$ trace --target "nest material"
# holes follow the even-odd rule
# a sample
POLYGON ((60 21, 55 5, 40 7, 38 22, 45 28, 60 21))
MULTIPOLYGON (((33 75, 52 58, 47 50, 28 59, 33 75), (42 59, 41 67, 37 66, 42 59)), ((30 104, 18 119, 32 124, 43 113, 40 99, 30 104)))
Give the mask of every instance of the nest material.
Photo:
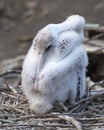
MULTIPOLYGON (((21 90, 21 87, 19 87, 20 79, 20 71, 9 71, 7 70, 21 68, 21 65, 24 58, 24 56, 21 57, 21 56, 14 59, 7 60, 2 62, 0 65, 0 117, 0 130, 6 130, 4 129, 11 130, 104 130, 104 89, 102 85, 104 82, 95 83, 89 82, 92 84, 86 84, 90 87, 88 87, 87 96, 83 98, 78 102, 73 105, 69 105, 67 102, 65 105, 61 103, 57 103, 54 108, 50 113, 42 115, 37 115, 32 112, 29 107, 28 102, 26 98, 23 94, 21 90), (12 82, 12 86, 6 82, 5 82, 4 78, 8 79, 12 82), (18 83, 16 85, 15 81, 13 77, 17 78, 18 83), (14 73, 17 75, 12 75, 14 73)), ((91 25, 89 25, 93 27, 94 28, 89 27, 85 28, 85 35, 86 33, 87 41, 85 38, 84 45, 88 53, 93 55, 97 54, 104 54, 104 42, 102 42, 104 34, 104 28, 102 27, 95 27, 91 25)), ((98 64, 101 66, 98 68, 102 70, 97 72, 99 72, 99 75, 103 71, 104 73, 102 61, 98 64)))
MULTIPOLYGON (((73 105, 69 105, 67 102, 65 105, 61 103, 57 103, 51 113, 46 114, 42 115, 37 115, 32 112, 29 107, 28 102, 26 98, 23 94, 21 90, 21 87, 19 87, 19 82, 16 88, 15 86, 15 88, 7 84, 2 84, 6 86, 1 89, 0 90, 0 130, 5 129, 12 130, 10 129, 28 130, 32 129, 33 130, 103 130, 104 128, 104 91, 102 90, 96 91, 96 93, 93 92, 95 91, 91 91, 92 88, 93 90, 94 84, 90 88, 86 97, 81 99, 81 100, 73 105)), ((10 71, 9 74, 13 72, 13 73, 16 72, 17 73, 19 71, 10 71)), ((104 83, 104 81, 96 84, 95 85, 102 84, 104 83)), ((2 75, 4 76, 3 72, 2 75)), ((20 81, 19 79, 18 82, 20 81)))

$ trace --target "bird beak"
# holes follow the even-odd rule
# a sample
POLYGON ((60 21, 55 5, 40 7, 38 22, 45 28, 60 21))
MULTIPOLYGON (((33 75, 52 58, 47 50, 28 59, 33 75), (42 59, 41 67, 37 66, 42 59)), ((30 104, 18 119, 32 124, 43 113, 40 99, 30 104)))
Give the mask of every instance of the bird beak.
POLYGON ((46 55, 44 51, 40 53, 38 53, 38 60, 37 71, 37 75, 38 77, 39 73, 43 67, 44 64, 46 59, 46 55))
POLYGON ((43 67, 45 62, 46 56, 45 52, 44 51, 39 53, 38 54, 38 61, 37 68, 36 77, 35 84, 34 88, 37 93, 38 91, 38 80, 39 74, 43 67))

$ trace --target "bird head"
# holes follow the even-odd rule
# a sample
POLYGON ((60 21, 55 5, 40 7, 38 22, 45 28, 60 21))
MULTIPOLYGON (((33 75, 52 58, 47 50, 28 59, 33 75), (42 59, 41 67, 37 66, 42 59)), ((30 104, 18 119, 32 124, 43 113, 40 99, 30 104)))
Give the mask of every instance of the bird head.
POLYGON ((43 52, 48 51, 51 47, 55 45, 56 41, 57 37, 56 39, 55 33, 52 32, 52 30, 46 27, 44 28, 38 32, 38 33, 35 38, 33 42, 34 43, 34 47, 39 54, 41 53, 45 53, 43 52))
POLYGON ((39 73, 43 67, 45 63, 46 59, 48 53, 52 51, 51 50, 54 46, 56 43, 57 37, 53 31, 51 31, 53 30, 49 28, 52 26, 47 26, 45 27, 38 32, 38 33, 33 41, 33 47, 35 50, 35 54, 36 54, 38 58, 37 69, 36 77, 38 78, 39 74, 39 73))

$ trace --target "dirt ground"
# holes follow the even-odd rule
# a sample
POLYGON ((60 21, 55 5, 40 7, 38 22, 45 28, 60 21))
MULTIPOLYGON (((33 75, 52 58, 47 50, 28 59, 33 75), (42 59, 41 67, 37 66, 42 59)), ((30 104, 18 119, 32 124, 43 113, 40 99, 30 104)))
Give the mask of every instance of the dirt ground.
POLYGON ((102 0, 98 1, 98 0, 52 0, 6 0, 0 0, 0 60, 11 58, 15 57, 22 54, 26 54, 26 53, 28 49, 31 44, 31 42, 37 31, 49 23, 55 23, 60 22, 66 19, 66 17, 72 14, 79 14, 85 17, 87 23, 96 23, 104 25, 104 1, 102 0))

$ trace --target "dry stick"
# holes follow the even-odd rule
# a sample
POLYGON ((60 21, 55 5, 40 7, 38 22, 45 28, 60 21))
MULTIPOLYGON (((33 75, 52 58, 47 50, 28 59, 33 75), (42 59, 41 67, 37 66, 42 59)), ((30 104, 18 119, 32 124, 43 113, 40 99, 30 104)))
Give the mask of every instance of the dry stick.
POLYGON ((38 118, 43 118, 41 119, 46 118, 57 118, 58 116, 65 115, 69 115, 67 116, 72 115, 70 116, 74 115, 72 116, 77 115, 78 115, 78 113, 76 114, 64 113, 60 114, 62 113, 50 113, 50 114, 36 115, 30 115, 22 116, 17 118, 13 118, 14 121, 27 120, 27 119, 38 118))
MULTIPOLYGON (((45 115, 44 116, 42 115, 33 115, 31 116, 23 116, 19 118, 15 118, 12 120, 17 121, 19 121, 21 118, 21 120, 25 119, 36 118, 38 117, 39 118, 45 117, 45 115)), ((56 114, 58 113, 54 114, 50 115, 52 114, 45 114, 48 115, 49 118, 49 116, 58 115, 60 113, 56 114)), ((96 120, 97 120, 97 118, 93 118, 96 120)), ((87 124, 83 125, 86 126, 87 126, 87 124)), ((93 124, 94 127, 96 124, 93 124)), ((88 118, 85 119, 88 120, 88 118)), ((62 116, 62 115, 61 114, 61 116, 62 116)), ((99 118, 99 117, 98 116, 98 118, 99 118)), ((100 117, 100 119, 101 119, 101 118, 100 117)), ((103 119, 103 118, 102 117, 102 119, 103 119)), ((80 119, 79 118, 79 120, 80 120, 80 119)), ((82 118, 82 120, 83 120, 83 119, 82 118)), ((92 118, 92 120, 93 120, 93 119, 92 118)), ((31 124, 30 125, 31 127, 31 124)), ((21 126, 21 125, 20 124, 20 126, 21 126)), ((11 127, 11 126, 10 125, 10 127, 11 127)), ((38 126, 37 125, 37 127, 38 127, 38 126)), ((39 125, 39 127, 40 127, 40 126, 39 125)), ((67 127, 67 126, 66 125, 66 127, 67 127)))
MULTIPOLYGON (((56 123, 52 123, 48 124, 50 123, 38 124, 33 124, 35 123, 31 124, 26 123, 28 124, 24 123, 26 124, 21 123, 23 124, 0 124, 0 128, 13 127, 19 127, 23 126, 34 127, 41 127, 39 128, 48 127, 53 127, 57 128, 55 127, 69 128, 73 128, 72 125, 68 124, 62 124, 56 123)), ((89 127, 100 126, 104 126, 104 123, 97 123, 93 124, 84 124, 81 126, 85 127, 89 127)), ((81 130, 83 129, 79 126, 80 127, 77 126, 78 129, 77 130, 81 130), (82 129, 80 129, 80 128, 81 128, 82 129)), ((77 123, 76 122, 76 124, 77 124, 77 123)), ((78 123, 78 125, 79 125, 79 124, 78 123)))
POLYGON ((94 52, 98 52, 102 50, 104 50, 104 47, 100 47, 102 48, 99 48, 93 51, 94 52))
MULTIPOLYGON (((103 49, 103 43, 100 44, 99 42, 103 42, 103 40, 93 40, 88 43, 88 44, 92 46, 93 47, 97 47, 101 49, 102 47, 103 49)), ((93 51, 95 51, 94 49, 93 51)), ((96 50, 97 50, 97 49, 96 48, 96 50)))
POLYGON ((93 121, 97 120, 95 121, 100 120, 104 120, 104 117, 99 117, 91 118, 87 118, 83 117, 85 118, 78 118, 78 120, 83 121, 92 121, 95 120, 93 121))
POLYGON ((90 104, 93 99, 92 98, 90 99, 89 100, 84 103, 86 104, 82 104, 79 108, 79 110, 84 109, 88 106, 89 102, 90 104))
MULTIPOLYGON (((98 126, 96 127, 101 126, 99 127, 104 126, 104 121, 103 123, 99 123, 91 124, 83 124, 83 126, 87 127, 91 127, 92 125, 92 127, 96 126, 98 126)), ((101 130, 102 130, 102 129, 101 128, 101 130)))
POLYGON ((67 127, 71 127, 72 129, 72 125, 66 124, 52 123, 54 124, 50 123, 51 124, 47 123, 41 124, 36 124, 32 123, 34 124, 30 123, 32 124, 26 123, 28 124, 24 123, 26 124, 21 123, 23 124, 0 124, 0 128, 13 127, 19 127, 23 126, 36 127, 41 127, 39 128, 48 127, 62 127, 66 128, 67 127))
POLYGON ((99 33, 101 34, 98 34, 89 39, 83 42, 86 43, 92 40, 97 39, 103 36, 104 36, 104 33, 99 33))
MULTIPOLYGON (((17 95, 17 91, 14 89, 15 88, 5 82, 3 82, 3 85, 4 87, 0 87, 0 92, 12 92, 14 95, 17 95), (5 88, 6 87, 6 88, 5 88)), ((21 79, 19 81, 17 85, 17 88, 20 84, 21 83, 21 79)))
POLYGON ((93 91, 89 94, 92 96, 96 97, 97 99, 98 95, 100 97, 104 97, 104 90, 101 90, 97 91, 93 91))
MULTIPOLYGON (((102 37, 100 36, 104 36, 104 33, 99 33, 101 34, 98 34, 89 39, 85 41, 84 42, 84 43, 88 43, 89 41, 102 37)), ((99 48, 93 51, 93 52, 97 52, 103 50, 104 48, 104 47, 100 47, 102 48, 99 48)))
MULTIPOLYGON (((91 96, 81 100, 73 105, 75 108, 71 110, 69 113, 71 113, 77 109, 80 108, 81 103, 88 101, 90 101, 97 97, 104 95, 104 91, 100 93, 99 92, 94 95, 91 96), (75 106, 76 106, 77 107, 75 107, 75 106)), ((73 106, 68 107, 71 108, 73 106)))
MULTIPOLYGON (((7 91, 14 93, 12 94, 15 95, 17 96, 17 91, 10 85, 8 85, 5 81, 4 84, 7 88, 7 91)), ((0 90, 1 92, 1 88, 0 90)))
POLYGON ((82 130, 81 124, 74 118, 72 117, 70 117, 66 115, 59 115, 61 116, 57 116, 60 118, 73 124, 77 129, 78 130, 82 130))
POLYGON ((11 90, 8 88, 0 87, 0 92, 7 92, 11 90))
MULTIPOLYGON (((89 109, 93 111, 95 114, 95 112, 101 114, 103 114, 99 112, 101 112, 101 108, 100 110, 98 109, 93 105, 94 106, 89 107, 89 109)), ((103 108, 102 107, 102 109, 103 109, 103 108)))
POLYGON ((91 99, 92 97, 91 96, 83 99, 82 99, 74 104, 75 105, 71 105, 68 107, 69 109, 76 106, 81 104, 82 103, 87 101, 91 99))
POLYGON ((69 111, 67 107, 61 102, 59 102, 59 105, 63 108, 65 112, 68 112, 69 111))
POLYGON ((89 91, 90 90, 97 85, 104 85, 104 80, 101 81, 96 83, 95 83, 89 87, 89 91))
POLYGON ((0 72, 0 77, 2 77, 9 74, 19 74, 20 75, 21 74, 21 70, 7 70, 9 71, 4 71, 0 72))
POLYGON ((7 120, 1 119, 0 118, 0 122, 5 123, 14 123, 12 121, 5 119, 7 120))
POLYGON ((5 114, 1 114, 0 116, 0 120, 2 118, 13 117, 11 118, 16 118, 16 116, 12 114, 7 114, 9 115, 5 114))
POLYGON ((14 121, 27 120, 27 119, 36 118, 43 118, 41 119, 46 118, 51 118, 49 117, 53 118, 51 117, 55 118, 59 115, 61 114, 59 113, 57 114, 50 114, 38 115, 30 115, 22 116, 17 118, 13 118, 14 121))
POLYGON ((5 108, 5 109, 8 108, 8 109, 16 111, 23 114, 27 114, 25 112, 17 108, 14 108, 13 106, 2 104, 5 108))
POLYGON ((19 98, 20 94, 19 96, 14 96, 3 92, 1 93, 5 96, 7 96, 14 99, 18 100, 22 100, 22 101, 27 99, 22 97, 24 96, 20 97, 19 98))
POLYGON ((28 99, 24 100, 15 105, 15 107, 19 106, 27 101, 27 100, 28 99))
POLYGON ((104 26, 100 26, 99 24, 89 24, 91 25, 87 24, 85 26, 85 30, 88 31, 92 31, 90 30, 94 31, 99 32, 104 32, 104 26))
POLYGON ((78 109, 78 107, 79 109, 81 105, 80 104, 78 105, 68 112, 71 113, 78 109))
MULTIPOLYGON (((101 81, 96 83, 95 83, 92 85, 88 87, 87 93, 87 97, 89 97, 91 94, 91 89, 97 85, 103 85, 104 84, 104 80, 101 81)), ((96 97, 97 95, 98 94, 99 95, 103 93, 96 93, 96 97)), ((99 91, 98 90, 98 92, 99 92, 99 91)))
POLYGON ((104 114, 100 114, 102 115, 98 114, 93 113, 95 114, 92 113, 91 116, 98 117, 104 117, 104 114))
MULTIPOLYGON (((57 117, 53 118, 49 117, 51 118, 34 118, 34 121, 40 121, 38 122, 42 121, 46 122, 46 121, 50 122, 48 121, 54 121, 54 122, 62 120, 61 119, 57 117)), ((16 121, 18 120, 14 120, 12 121, 16 121)), ((29 119, 31 119, 30 117, 29 119)), ((23 119, 22 121, 24 121, 23 119)), ((20 121, 20 120, 19 119, 19 121, 20 121)))

